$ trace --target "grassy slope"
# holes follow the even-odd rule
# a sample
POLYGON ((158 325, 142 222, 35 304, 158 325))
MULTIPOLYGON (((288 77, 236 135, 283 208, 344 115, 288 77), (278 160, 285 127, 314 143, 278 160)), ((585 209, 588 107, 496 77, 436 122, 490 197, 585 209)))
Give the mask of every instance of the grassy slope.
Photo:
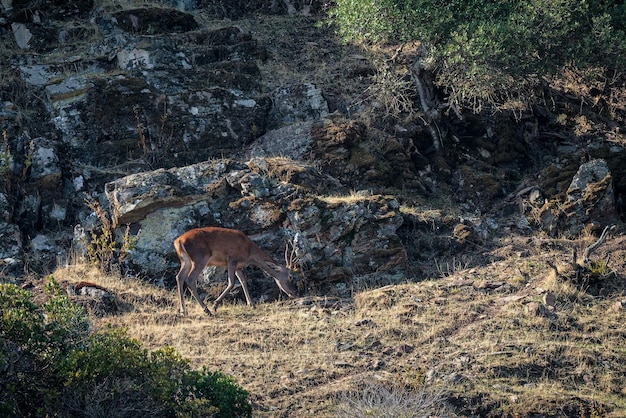
MULTIPOLYGON (((499 261, 466 269, 455 265, 430 281, 363 291, 349 300, 313 298, 273 304, 260 304, 256 310, 234 304, 224 306, 216 317, 208 318, 189 297, 190 316, 180 318, 175 294, 134 280, 103 276, 79 265, 54 272, 61 282, 94 281, 110 289, 118 297, 119 314, 93 318, 97 327, 106 324, 127 327, 131 335, 153 349, 167 345, 174 347, 197 367, 205 366, 229 373, 250 392, 257 416, 333 416, 338 395, 369 381, 403 385, 408 391, 425 385, 442 388, 451 397, 483 417, 488 409, 496 416, 524 416, 534 412, 550 415, 587 416, 605 410, 605 416, 626 417, 626 313, 614 306, 625 297, 613 294, 598 299, 585 294, 553 274, 548 262, 567 262, 571 256, 571 246, 584 244, 558 242, 540 236, 512 237, 495 242, 490 258, 499 261), (527 311, 530 302, 541 302, 548 291, 555 296, 554 310, 537 316, 527 311), (580 401, 587 407, 584 413, 567 409, 580 401)), ((271 59, 261 65, 268 90, 288 83, 313 82, 325 87, 325 93, 339 105, 359 103, 359 95, 367 95, 368 80, 357 78, 347 81, 343 76, 347 67, 360 65, 359 51, 337 45, 327 29, 319 31, 306 18, 261 17, 237 23, 270 48, 271 59)), ((598 253, 612 251, 611 266, 624 278, 626 254, 623 237, 610 239, 598 253)))
MULTIPOLYGON (((589 416, 593 413, 614 417, 626 416, 626 312, 615 307, 625 296, 616 294, 597 299, 577 290, 564 276, 557 277, 547 263, 571 261, 571 247, 584 244, 526 237, 506 239, 494 253, 502 260, 480 267, 455 271, 435 280, 381 288, 355 294, 352 300, 309 298, 286 302, 261 304, 254 311, 242 304, 225 304, 215 317, 207 317, 189 296, 189 317, 179 318, 175 292, 158 289, 134 280, 105 277, 78 265, 54 273, 61 282, 75 282, 88 278, 112 290, 117 295, 121 313, 94 319, 98 327, 107 324, 129 328, 130 334, 152 349, 169 345, 191 360, 193 366, 220 370, 231 375, 250 392, 257 416, 334 416, 339 395, 367 382, 399 383, 409 391, 422 386, 442 388, 454 403, 483 416, 526 416, 531 413, 559 416, 589 416), (547 293, 555 296, 554 308, 539 315, 528 312, 530 302, 542 302, 547 293), (574 406, 583 404, 586 412, 581 414, 574 406)), ((609 240, 604 247, 618 263, 626 258, 623 236, 609 240)), ((618 273, 624 277, 623 264, 618 265, 618 273)))

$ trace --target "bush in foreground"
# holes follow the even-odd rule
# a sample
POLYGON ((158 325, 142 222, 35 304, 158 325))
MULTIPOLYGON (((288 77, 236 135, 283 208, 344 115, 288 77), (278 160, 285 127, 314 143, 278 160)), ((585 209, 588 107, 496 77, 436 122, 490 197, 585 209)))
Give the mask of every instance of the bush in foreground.
POLYGON ((248 417, 252 415, 247 392, 233 382, 232 378, 219 372, 197 371, 190 368, 189 363, 170 348, 149 352, 123 330, 109 329, 98 332, 90 332, 86 312, 67 298, 53 279, 49 278, 45 288, 49 300, 40 307, 33 303, 33 294, 10 284, 0 284, 0 416, 14 416, 33 417, 41 416, 180 417, 248 417))

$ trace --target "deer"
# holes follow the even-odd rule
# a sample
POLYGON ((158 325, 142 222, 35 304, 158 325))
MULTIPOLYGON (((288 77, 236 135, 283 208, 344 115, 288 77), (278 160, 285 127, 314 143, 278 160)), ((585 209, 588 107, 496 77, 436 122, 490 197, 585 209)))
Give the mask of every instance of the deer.
POLYGON ((237 277, 244 292, 248 306, 254 309, 255 305, 250 296, 243 269, 250 265, 258 267, 273 278, 280 289, 291 298, 297 297, 297 291, 292 279, 296 270, 292 252, 292 259, 288 260, 288 243, 285 253, 286 267, 276 263, 269 255, 253 242, 240 230, 217 227, 206 227, 189 230, 175 239, 174 246, 181 263, 180 269, 176 277, 180 307, 180 314, 186 317, 186 311, 184 303, 184 294, 185 286, 189 288, 193 297, 202 308, 207 315, 212 316, 211 312, 200 297, 197 290, 197 278, 206 266, 226 266, 228 270, 228 284, 226 288, 214 302, 212 311, 216 312, 219 305, 223 299, 234 286, 237 277))

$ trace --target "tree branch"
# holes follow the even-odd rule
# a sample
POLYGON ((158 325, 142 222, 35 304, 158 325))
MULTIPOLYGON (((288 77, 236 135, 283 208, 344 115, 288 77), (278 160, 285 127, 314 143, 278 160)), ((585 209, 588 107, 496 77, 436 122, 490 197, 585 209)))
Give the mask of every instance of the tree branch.
POLYGON ((586 264, 589 262, 589 258, 590 254, 603 244, 607 237, 609 232, 613 230, 617 225, 606 226, 599 239, 594 243, 585 249, 583 256, 583 263, 586 264))

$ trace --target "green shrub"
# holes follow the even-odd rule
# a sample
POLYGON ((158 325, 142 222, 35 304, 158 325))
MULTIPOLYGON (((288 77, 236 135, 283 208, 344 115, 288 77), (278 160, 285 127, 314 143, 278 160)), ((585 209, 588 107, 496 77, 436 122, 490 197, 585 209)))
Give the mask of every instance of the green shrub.
POLYGON ((505 100, 513 92, 515 96, 532 98, 532 85, 559 72, 565 67, 597 69, 598 77, 623 74, 626 63, 626 36, 624 32, 624 19, 626 7, 618 2, 588 2, 576 0, 527 0, 512 2, 488 2, 476 0, 442 2, 430 0, 337 0, 330 12, 330 20, 336 24, 340 35, 345 39, 367 43, 419 41, 426 49, 430 63, 429 68, 434 70, 437 84, 445 89, 452 104, 480 108, 481 104, 496 104, 505 100))
MULTIPOLYGON (((182 388, 185 389, 180 393, 186 393, 187 398, 185 404, 187 408, 199 406, 199 403, 208 402, 219 410, 219 416, 225 418, 244 417, 251 416, 252 409, 247 399, 248 393, 236 385, 231 377, 217 371, 211 373, 204 368, 200 371, 190 371, 183 380, 182 388)), ((199 416, 195 413, 188 416, 199 416)))
POLYGON ((152 352, 142 348, 139 342, 129 337, 125 330, 108 328, 91 334, 85 310, 70 301, 52 277, 48 277, 45 289, 48 300, 40 307, 33 303, 31 293, 9 284, 0 284, 0 416, 89 416, 130 417, 144 416, 157 417, 248 417, 252 415, 247 392, 233 382, 232 378, 219 372, 197 371, 190 368, 188 361, 168 347, 152 352))
POLYGON ((117 215, 115 212, 111 215, 102 207, 100 203, 88 195, 85 199, 85 203, 93 212, 100 223, 100 229, 90 231, 90 239, 87 244, 87 259, 101 270, 105 272, 111 271, 114 266, 120 266, 127 258, 132 250, 134 250, 139 235, 130 236, 130 226, 126 225, 125 231, 121 238, 121 242, 117 242, 115 232, 118 227, 117 215))
POLYGON ((32 294, 13 285, 0 284, 0 385, 2 389, 0 397, 0 410, 7 409, 21 415, 30 410, 40 408, 45 409, 42 405, 58 396, 55 386, 58 382, 57 361, 75 345, 81 342, 87 334, 88 326, 84 309, 70 302, 50 276, 45 284, 45 293, 51 298, 39 308, 32 301, 32 294), (33 398, 44 402, 33 403, 33 398))

